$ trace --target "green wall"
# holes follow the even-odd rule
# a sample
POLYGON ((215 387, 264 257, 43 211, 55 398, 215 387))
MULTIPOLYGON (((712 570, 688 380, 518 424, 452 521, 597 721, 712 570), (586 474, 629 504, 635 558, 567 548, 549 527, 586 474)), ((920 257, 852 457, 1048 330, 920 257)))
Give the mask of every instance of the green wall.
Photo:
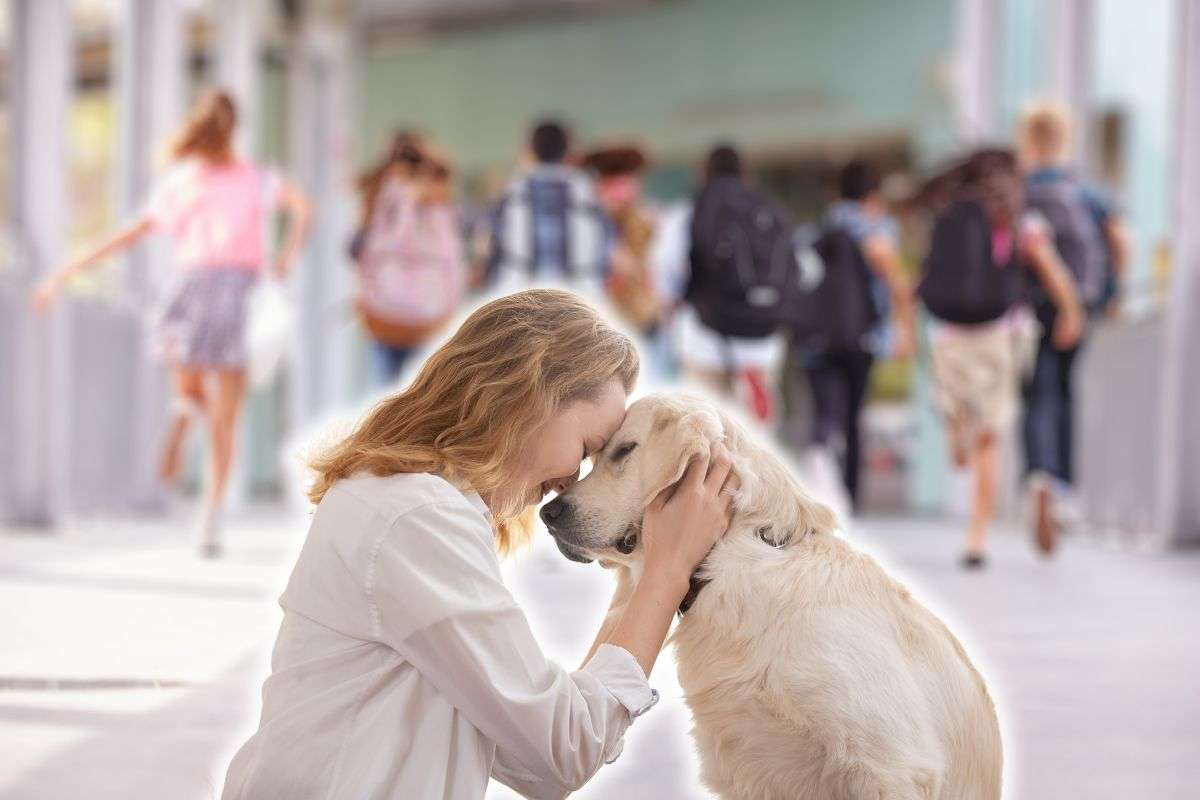
POLYGON ((548 112, 564 116, 582 141, 632 135, 647 143, 661 161, 695 157, 717 138, 732 137, 754 150, 775 152, 815 144, 841 144, 880 135, 909 137, 922 156, 949 144, 943 65, 952 42, 953 16, 951 0, 907 0, 900 2, 809 0, 678 0, 649 7, 527 22, 372 47, 363 57, 360 103, 366 153, 376 153, 388 130, 397 124, 418 126, 449 148, 466 171, 510 166, 530 120, 548 112))

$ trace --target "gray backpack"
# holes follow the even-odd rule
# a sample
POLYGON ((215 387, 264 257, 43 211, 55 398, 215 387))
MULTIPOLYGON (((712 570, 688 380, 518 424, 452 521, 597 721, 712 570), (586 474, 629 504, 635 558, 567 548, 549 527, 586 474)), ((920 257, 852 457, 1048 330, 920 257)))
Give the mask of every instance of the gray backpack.
MULTIPOLYGON (((1028 207, 1037 211, 1045 217, 1053 232, 1056 249, 1077 283, 1081 303, 1090 310, 1094 310, 1103 302, 1106 279, 1106 255, 1101 231, 1083 196, 1082 188, 1070 177, 1031 181, 1026 184, 1025 199, 1028 207)), ((1049 298, 1039 290, 1035 294, 1035 302, 1041 311, 1048 310, 1049 298)))

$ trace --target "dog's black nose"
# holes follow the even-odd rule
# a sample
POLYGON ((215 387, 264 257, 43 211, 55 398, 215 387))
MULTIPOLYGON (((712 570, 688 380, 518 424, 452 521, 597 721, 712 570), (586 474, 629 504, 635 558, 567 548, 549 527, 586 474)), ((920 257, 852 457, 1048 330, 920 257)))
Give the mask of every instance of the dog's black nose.
POLYGON ((564 499, 560 495, 543 506, 540 511, 540 515, 544 523, 548 526, 552 526, 555 522, 561 518, 567 507, 564 499))

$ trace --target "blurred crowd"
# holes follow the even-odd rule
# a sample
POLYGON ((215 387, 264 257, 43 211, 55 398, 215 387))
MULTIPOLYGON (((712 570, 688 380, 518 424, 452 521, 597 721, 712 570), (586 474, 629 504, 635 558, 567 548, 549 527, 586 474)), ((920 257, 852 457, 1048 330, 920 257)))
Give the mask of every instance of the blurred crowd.
MULTIPOLYGON (((1039 104, 1022 115, 1012 145, 965 153, 905 192, 886 194, 878 165, 858 157, 839 166, 833 198, 818 219, 799 220, 755 181, 735 143, 717 143, 698 168, 689 200, 656 204, 643 191, 651 155, 632 141, 578 148, 565 122, 546 118, 531 127, 514 173, 496 198, 459 202, 453 157, 417 130, 399 130, 356 181, 361 210, 347 252, 358 279, 354 308, 373 349, 374 374, 380 387, 394 384, 415 351, 448 324, 472 292, 502 293, 532 284, 557 283, 606 299, 641 345, 646 370, 658 382, 680 375, 725 397, 768 426, 780 423, 788 386, 805 386, 811 411, 790 444, 811 453, 841 480, 851 510, 860 506, 861 419, 875 365, 882 359, 906 359, 926 346, 954 462, 974 475, 963 566, 976 569, 986 564, 986 532, 996 509, 1001 436, 1019 416, 1035 541, 1045 554, 1053 551, 1072 483, 1072 371, 1092 320, 1115 309, 1129 245, 1121 216, 1103 195, 1067 167, 1071 131, 1061 108, 1039 104)), ((192 419, 207 419, 212 457, 200 538, 207 555, 219 554, 220 509, 235 444, 234 427, 246 388, 244 341, 259 273, 285 278, 309 226, 309 203, 295 183, 233 151, 237 111, 229 94, 214 91, 200 100, 170 148, 170 165, 131 224, 51 276, 38 290, 34 302, 47 307, 70 278, 158 229, 174 239, 180 277, 165 299, 154 326, 156 348, 171 370, 176 397, 160 473, 169 481, 178 471, 180 443, 192 419), (291 221, 268 270, 263 230, 278 210, 291 221)))
POLYGON ((532 127, 514 175, 495 202, 461 220, 451 193, 451 163, 433 143, 410 131, 396 133, 384 158, 361 176, 362 222, 350 249, 361 278, 360 316, 375 341, 381 382, 395 381, 410 351, 435 332, 472 287, 499 292, 548 281, 603 295, 641 342, 651 373, 660 378, 680 374, 731 399, 763 423, 779 422, 784 375, 803 375, 812 410, 799 443, 836 468, 852 509, 860 504, 861 416, 877 360, 909 357, 926 341, 953 462, 972 472, 971 511, 962 565, 977 569, 986 563, 986 535, 999 488, 1001 435, 1019 415, 1035 544, 1048 555, 1068 512, 1072 477, 1072 371, 1092 319, 1115 310, 1128 249, 1124 223, 1109 199, 1066 167, 1071 133, 1063 109, 1047 104, 1028 108, 1011 145, 967 152, 900 197, 884 195, 882 175, 870 160, 852 159, 838 170, 836 194, 819 220, 798 220, 754 182, 735 144, 721 143, 708 152, 689 201, 658 205, 643 194, 649 155, 628 141, 578 150, 562 120, 543 120, 532 127), (902 248, 898 215, 923 231, 915 248, 902 248))

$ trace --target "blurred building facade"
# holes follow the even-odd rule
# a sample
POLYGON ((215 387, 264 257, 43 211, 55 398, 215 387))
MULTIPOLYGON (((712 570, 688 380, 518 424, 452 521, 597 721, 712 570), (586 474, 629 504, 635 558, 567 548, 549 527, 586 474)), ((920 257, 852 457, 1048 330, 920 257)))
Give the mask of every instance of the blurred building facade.
MULTIPOLYGON (((713 0, 578 0, 559 4, 525 0, 241 2, 234 0, 9 0, 4 6, 4 236, 0 291, 0 519, 44 527, 74 513, 157 513, 167 501, 154 479, 153 456, 167 405, 164 376, 144 358, 141 319, 170 256, 154 244, 98 276, 48 318, 35 318, 24 299, 38 274, 61 262, 83 241, 132 214, 153 178, 157 150, 199 88, 217 83, 232 88, 242 105, 244 148, 296 175, 315 201, 316 227, 294 281, 302 317, 299 356, 275 386, 250 398, 237 486, 241 498, 280 493, 286 480, 279 453, 286 436, 360 399, 367 387, 364 344, 347 306, 353 283, 343 250, 356 218, 351 176, 398 124, 420 128, 449 147, 461 169, 463 189, 480 194, 504 181, 531 119, 550 112, 568 119, 583 142, 634 136, 653 153, 650 189, 664 201, 687 194, 698 157, 717 139, 742 144, 759 178, 805 216, 819 209, 827 167, 856 154, 870 154, 898 173, 914 174, 974 143, 1006 140, 1023 101, 1056 96, 1070 107, 1078 131, 1076 161, 1118 198, 1136 232, 1128 322, 1096 331, 1082 375, 1081 490, 1095 516, 1173 543, 1200 538, 1200 466, 1187 443, 1200 441, 1192 409, 1200 399, 1200 372, 1191 343, 1200 335, 1200 243, 1180 221, 1199 211, 1200 2, 1196 0, 917 0, 901 3, 765 0, 736 4, 713 0)), ((903 491, 909 508, 934 511, 944 505, 950 478, 924 366, 919 360, 901 395, 911 411, 912 445, 903 491)))

